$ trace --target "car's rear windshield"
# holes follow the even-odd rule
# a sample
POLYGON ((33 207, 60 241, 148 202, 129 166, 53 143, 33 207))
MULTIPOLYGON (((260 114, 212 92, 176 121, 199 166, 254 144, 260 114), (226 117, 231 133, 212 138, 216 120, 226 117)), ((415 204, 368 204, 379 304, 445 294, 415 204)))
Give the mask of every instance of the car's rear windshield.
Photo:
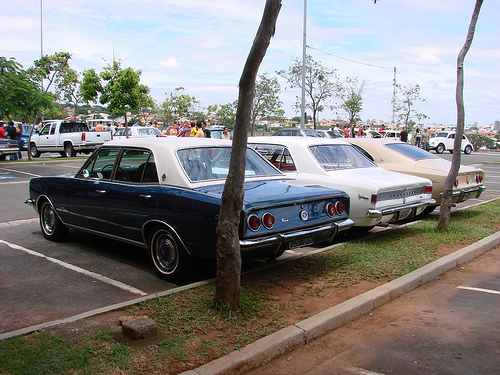
MULTIPOLYGON (((228 175, 231 152, 231 147, 197 147, 195 148, 187 148, 178 150, 177 153, 178 158, 185 173, 192 182, 198 182, 219 179, 225 179, 228 175)), ((256 176, 281 176, 282 174, 267 162, 252 149, 247 149, 246 156, 245 177, 256 176)))
POLYGON ((318 145, 310 146, 309 149, 321 166, 327 171, 331 170, 350 169, 360 168, 375 167, 376 165, 351 145, 329 144, 331 145, 318 145))
POLYGON ((429 159, 438 158, 437 156, 429 152, 419 148, 406 143, 389 143, 384 146, 414 160, 429 159))

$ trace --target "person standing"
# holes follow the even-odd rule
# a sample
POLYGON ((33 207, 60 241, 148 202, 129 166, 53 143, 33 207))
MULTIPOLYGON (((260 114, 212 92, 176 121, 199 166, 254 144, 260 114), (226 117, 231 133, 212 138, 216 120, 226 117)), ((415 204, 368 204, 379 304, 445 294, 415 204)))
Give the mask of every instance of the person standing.
POLYGON ((401 132, 400 135, 400 139, 401 141, 406 143, 408 142, 408 138, 407 127, 405 126, 401 132))
POLYGON ((420 148, 421 146, 421 133, 419 128, 416 129, 415 146, 420 148))
POLYGON ((5 128, 4 127, 4 122, 2 121, 0 121, 0 138, 6 138, 5 128))
POLYGON ((424 150, 429 151, 429 139, 430 137, 428 129, 424 129, 424 131, 422 134, 422 146, 424 150))
POLYGON ((190 123, 191 128, 190 133, 190 137, 195 137, 197 133, 197 127, 195 123, 193 122, 190 123))
POLYGON ((18 155, 18 159, 20 160, 22 159, 22 155, 23 141, 22 137, 23 129, 23 125, 18 123, 16 131, 17 141, 17 142, 19 150, 18 155))
POLYGON ((228 127, 224 127, 223 132, 220 137, 222 139, 228 139, 232 140, 232 136, 229 132, 228 127))
MULTIPOLYGON (((7 138, 13 140, 17 140, 17 133, 16 129, 12 120, 11 119, 8 123, 7 134, 7 138)), ((18 155, 17 153, 15 154, 11 154, 10 156, 10 160, 18 160, 18 155)))
POLYGON ((197 122, 196 125, 196 130, 197 130, 195 135, 193 136, 196 137, 201 137, 201 138, 205 137, 205 133, 203 131, 201 122, 197 122))
POLYGON ((349 126, 345 125, 347 126, 344 126, 344 138, 348 138, 350 137, 350 133, 349 126))
POLYGON ((207 138, 211 138, 211 133, 209 129, 208 130, 207 125, 205 121, 202 121, 202 129, 204 133, 204 137, 207 138))

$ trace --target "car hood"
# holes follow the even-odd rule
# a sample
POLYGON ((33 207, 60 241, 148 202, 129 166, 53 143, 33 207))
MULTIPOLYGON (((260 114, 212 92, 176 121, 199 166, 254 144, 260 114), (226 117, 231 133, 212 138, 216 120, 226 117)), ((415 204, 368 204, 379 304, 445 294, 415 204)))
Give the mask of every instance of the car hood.
POLYGON ((370 186, 379 191, 389 191, 397 189, 415 187, 420 186, 431 185, 431 181, 427 179, 423 178, 390 171, 379 167, 373 167, 371 168, 365 168, 331 171, 327 174, 331 176, 333 182, 342 180, 343 183, 351 183, 353 186, 366 187, 370 186))
MULTIPOLYGON (((245 182, 244 187, 245 191, 244 196, 244 209, 255 207, 277 205, 294 201, 306 201, 310 199, 318 199, 343 196, 347 197, 346 193, 336 189, 332 189, 317 185, 313 185, 291 179, 289 180, 272 180, 250 181, 245 182)), ((224 187, 224 184, 219 184, 197 188, 193 190, 221 198, 224 187)))

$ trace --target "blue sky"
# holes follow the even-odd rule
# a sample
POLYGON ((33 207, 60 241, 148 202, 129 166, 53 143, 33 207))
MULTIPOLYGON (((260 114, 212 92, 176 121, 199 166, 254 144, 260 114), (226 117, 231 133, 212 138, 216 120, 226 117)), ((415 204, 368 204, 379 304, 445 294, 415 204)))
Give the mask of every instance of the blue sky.
MULTIPOLYGON (((79 71, 93 67, 99 71, 115 57, 123 60, 123 65, 142 70, 141 82, 149 86, 154 99, 161 104, 169 92, 180 86, 201 101, 202 106, 232 102, 237 98, 237 85, 246 59, 262 16, 265 0, 119 0, 43 0, 43 53, 48 54, 63 51, 72 53, 71 67, 79 71)), ((380 0, 376 5, 370 0, 307 0, 307 37, 308 53, 325 66, 336 69, 341 78, 356 77, 367 80, 362 118, 390 121, 391 111, 393 68, 398 68, 397 82, 406 85, 420 84, 421 95, 428 102, 416 104, 416 108, 430 117, 429 123, 455 124, 456 120, 455 90, 456 86, 456 60, 465 40, 475 0, 380 0)), ((473 43, 465 62, 465 86, 466 124, 487 125, 500 118, 500 1, 485 0, 482 7, 473 43)), ((2 11, 0 15, 0 56, 13 57, 27 69, 40 55, 40 0, 0 0, 2 11)), ((274 73, 289 66, 294 58, 302 58, 304 0, 284 0, 273 39, 260 69, 260 73, 274 73)), ((287 116, 296 116, 294 105, 298 90, 285 90, 281 96, 287 116)), ((337 114, 325 110, 320 117, 336 118, 337 114)))

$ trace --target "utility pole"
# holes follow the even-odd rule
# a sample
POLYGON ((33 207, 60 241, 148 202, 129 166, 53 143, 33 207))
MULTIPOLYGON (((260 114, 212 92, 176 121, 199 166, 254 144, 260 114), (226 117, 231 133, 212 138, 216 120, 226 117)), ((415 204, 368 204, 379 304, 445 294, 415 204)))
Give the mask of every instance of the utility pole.
POLYGON ((305 76, 306 54, 306 30, 307 8, 307 0, 304 0, 304 10, 303 33, 303 48, 302 71, 302 81, 301 104, 301 128, 305 128, 305 76))
POLYGON ((392 108, 392 112, 391 129, 394 130, 395 128, 394 120, 395 114, 395 109, 396 91, 396 67, 394 67, 393 89, 392 108))

